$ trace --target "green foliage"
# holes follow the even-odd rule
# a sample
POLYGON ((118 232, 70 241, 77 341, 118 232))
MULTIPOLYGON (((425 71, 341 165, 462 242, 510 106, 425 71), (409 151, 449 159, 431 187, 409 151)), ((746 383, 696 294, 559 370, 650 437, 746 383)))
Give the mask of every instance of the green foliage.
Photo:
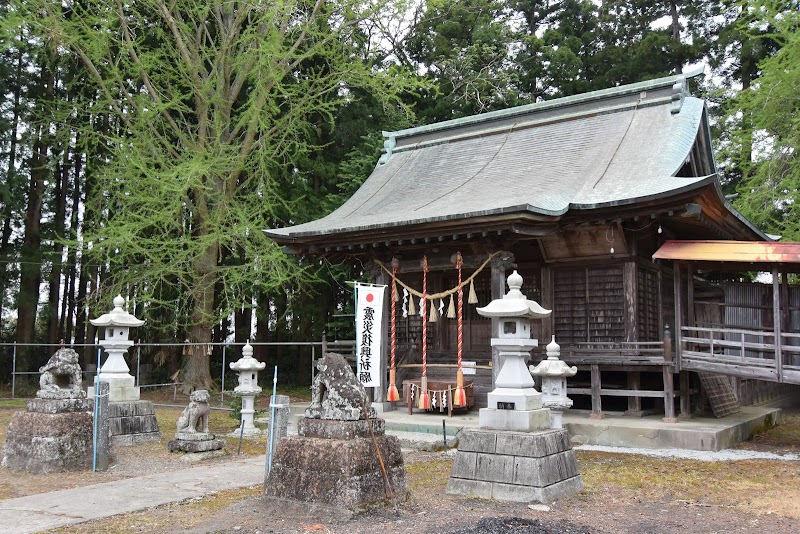
POLYGON ((750 119, 736 132, 741 143, 753 142, 752 157, 738 162, 746 178, 739 188, 741 194, 736 204, 740 211, 754 223, 768 232, 782 235, 785 240, 800 240, 800 96, 800 14, 795 10, 786 10, 786 3, 765 2, 755 7, 763 18, 757 24, 774 28, 774 33, 764 36, 783 45, 778 52, 760 62, 761 76, 747 89, 741 92, 733 102, 736 110, 750 119))

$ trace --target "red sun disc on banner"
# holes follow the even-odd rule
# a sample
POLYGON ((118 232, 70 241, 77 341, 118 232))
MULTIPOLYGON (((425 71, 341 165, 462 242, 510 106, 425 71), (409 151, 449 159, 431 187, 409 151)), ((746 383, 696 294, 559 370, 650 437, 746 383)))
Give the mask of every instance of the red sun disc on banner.
POLYGON ((374 298, 373 294, 369 293, 366 296, 366 300, 369 304, 370 303, 374 300, 374 298))

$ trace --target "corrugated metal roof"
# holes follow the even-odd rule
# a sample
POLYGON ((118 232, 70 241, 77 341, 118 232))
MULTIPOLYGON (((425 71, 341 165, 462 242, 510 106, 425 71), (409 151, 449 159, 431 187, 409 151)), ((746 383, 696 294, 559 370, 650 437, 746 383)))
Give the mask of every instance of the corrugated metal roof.
POLYGON ((711 262, 724 262, 748 264, 780 263, 785 264, 800 263, 800 243, 792 242, 783 243, 775 242, 768 242, 689 240, 685 241, 671 240, 666 242, 653 254, 653 259, 660 259, 711 262))
POLYGON ((447 122, 447 127, 428 126, 386 134, 397 147, 345 204, 324 218, 292 227, 266 231, 281 242, 304 236, 336 234, 509 213, 529 213, 557 216, 569 211, 629 204, 642 199, 656 198, 698 188, 714 182, 716 177, 675 177, 688 158, 700 128, 705 102, 685 95, 682 75, 648 82, 650 90, 632 91, 627 86, 566 99, 561 107, 558 100, 524 107, 525 113, 505 111, 481 125, 481 116, 447 122))

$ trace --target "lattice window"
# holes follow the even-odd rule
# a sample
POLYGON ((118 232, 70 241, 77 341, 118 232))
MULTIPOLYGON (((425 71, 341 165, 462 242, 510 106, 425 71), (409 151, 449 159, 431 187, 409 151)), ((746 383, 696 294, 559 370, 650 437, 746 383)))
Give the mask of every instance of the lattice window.
POLYGON ((556 270, 554 274, 554 331, 557 339, 567 342, 619 342, 624 340, 624 326, 625 316, 623 294, 623 275, 621 267, 556 270))
POLYGON ((660 341, 661 335, 658 326, 658 272, 647 270, 640 267, 637 270, 637 302, 638 324, 638 341, 660 341))

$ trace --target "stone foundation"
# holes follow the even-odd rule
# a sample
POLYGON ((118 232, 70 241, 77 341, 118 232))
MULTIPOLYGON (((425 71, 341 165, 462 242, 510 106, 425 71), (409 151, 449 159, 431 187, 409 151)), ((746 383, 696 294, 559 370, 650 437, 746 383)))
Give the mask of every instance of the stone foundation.
MULTIPOLYGON (((2 465, 11 469, 24 470, 35 473, 47 473, 88 469, 92 468, 92 453, 93 419, 91 413, 84 411, 70 411, 62 413, 52 413, 58 408, 53 406, 46 407, 38 406, 48 412, 17 412, 13 414, 3 447, 2 465)), ((76 403, 86 403, 85 399, 75 399, 76 403)))
POLYGON ((217 439, 213 433, 176 433, 176 438, 168 442, 167 448, 171 452, 178 452, 197 453, 222 450, 227 442, 223 439, 217 439))
MULTIPOLYGON (((366 421, 338 421, 314 419, 302 419, 299 424, 306 436, 288 436, 278 442, 270 474, 265 482, 265 493, 267 497, 319 504, 356 510, 385 505, 388 500, 385 483, 373 442, 371 437, 348 437, 344 439, 320 437, 309 437, 308 433, 329 436, 353 436, 369 432, 366 421)), ((373 430, 391 485, 396 500, 401 501, 407 498, 408 492, 399 441, 396 437, 382 434, 383 421, 372 420, 373 430)))
POLYGON ((349 421, 338 421, 334 420, 301 418, 298 422, 298 435, 304 437, 323 438, 330 439, 347 440, 357 438, 371 438, 370 427, 372 428, 372 432, 376 437, 385 434, 385 421, 378 418, 367 420, 349 421))
POLYGON ((160 442, 162 435, 159 429, 152 403, 148 401, 109 402, 109 423, 112 445, 130 445, 149 442, 160 442))
POLYGON ((551 503, 563 497, 580 491, 583 487, 574 452, 571 448, 569 436, 565 430, 551 430, 531 433, 483 430, 466 431, 461 437, 447 488, 447 494, 462 495, 496 499, 506 501, 551 503))

